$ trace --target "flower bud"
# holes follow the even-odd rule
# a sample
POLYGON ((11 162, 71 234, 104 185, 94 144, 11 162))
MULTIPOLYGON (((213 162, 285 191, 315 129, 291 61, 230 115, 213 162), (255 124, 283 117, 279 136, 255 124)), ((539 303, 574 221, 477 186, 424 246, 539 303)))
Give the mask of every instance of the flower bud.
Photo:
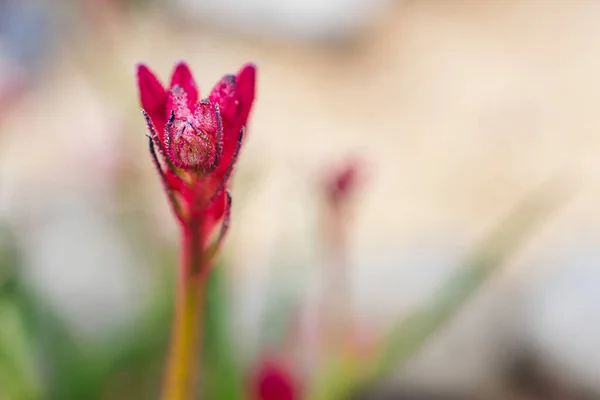
POLYGON ((173 113, 166 127, 166 144, 169 158, 175 166, 186 171, 205 172, 211 170, 218 158, 221 145, 221 125, 220 116, 214 104, 207 100, 203 100, 197 104, 193 113, 189 110, 185 94, 180 87, 175 87, 172 92, 173 113))

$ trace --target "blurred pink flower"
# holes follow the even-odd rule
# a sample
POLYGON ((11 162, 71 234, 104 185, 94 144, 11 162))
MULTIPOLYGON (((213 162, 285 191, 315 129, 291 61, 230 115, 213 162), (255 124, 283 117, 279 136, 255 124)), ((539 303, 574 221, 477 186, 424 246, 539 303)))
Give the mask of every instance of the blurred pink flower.
POLYGON ((274 357, 268 357, 263 359, 252 381, 252 400, 292 400, 299 399, 299 388, 297 385, 296 380, 293 374, 283 362, 274 357))

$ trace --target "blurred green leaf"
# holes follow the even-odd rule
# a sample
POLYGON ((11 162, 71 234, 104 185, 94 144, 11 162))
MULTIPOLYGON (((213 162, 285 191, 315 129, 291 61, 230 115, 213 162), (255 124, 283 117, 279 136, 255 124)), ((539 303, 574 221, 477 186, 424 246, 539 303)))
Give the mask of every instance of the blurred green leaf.
POLYGON ((82 363, 83 355, 76 342, 59 316, 51 308, 48 303, 38 298, 22 278, 22 267, 18 255, 19 251, 14 240, 7 240, 3 233, 0 244, 0 354, 2 368, 0 379, 4 378, 2 389, 19 387, 17 393, 13 390, 9 398, 17 400, 34 398, 61 399, 92 399, 87 378, 89 371, 82 363))
POLYGON ((44 373, 44 387, 47 399, 94 399, 96 387, 91 384, 93 373, 85 361, 87 355, 82 345, 73 336, 65 323, 56 311, 51 308, 48 304, 40 299, 24 283, 19 282, 16 294, 16 298, 21 314, 24 318, 30 334, 35 342, 35 346, 38 354, 38 361, 44 373))
POLYGON ((20 285, 17 274, 21 266, 21 253, 18 245, 14 237, 5 225, 0 225, 0 398, 8 398, 17 400, 42 399, 42 384, 40 372, 36 364, 36 355, 32 337, 27 328, 27 324, 18 300, 18 289, 20 285))
POLYGON ((0 299, 0 380, 1 394, 11 399, 19 400, 38 399, 42 398, 42 389, 41 380, 35 362, 36 360, 31 340, 24 326, 23 321, 16 304, 3 296, 0 299))
MULTIPOLYGON (((129 325, 120 329, 108 338, 104 344, 97 348, 91 360, 95 365, 96 374, 95 378, 98 388, 103 388, 101 398, 109 399, 120 398, 150 398, 157 397, 162 381, 163 367, 170 331, 172 312, 174 283, 172 273, 161 280, 162 284, 156 291, 157 295, 151 298, 144 311, 129 325)), ((175 265, 165 271, 175 271, 175 265)))
POLYGON ((26 330, 35 342, 40 364, 44 370, 46 399, 67 400, 114 398, 152 398, 160 386, 159 374, 164 355, 170 323, 172 299, 172 269, 162 269, 170 275, 160 280, 164 286, 151 297, 144 311, 127 326, 118 330, 104 340, 95 343, 83 342, 72 334, 60 316, 46 303, 42 301, 25 285, 15 279, 7 285, 25 321, 26 330), (120 387, 120 391, 111 391, 122 375, 127 375, 126 387, 120 387))
POLYGON ((95 346, 87 355, 84 361, 88 370, 92 372, 89 377, 87 384, 93 388, 93 398, 104 399, 155 398, 159 392, 162 381, 162 370, 170 331, 173 301, 174 281, 174 271, 176 271, 176 258, 171 251, 157 251, 159 262, 163 267, 159 271, 163 275, 157 280, 160 284, 153 292, 142 312, 127 325, 119 329, 109 336, 100 344, 95 346))
POLYGON ((537 227, 549 217, 566 199, 564 192, 558 192, 554 181, 533 193, 518 204, 509 214, 505 220, 482 241, 467 258, 463 266, 443 285, 438 294, 427 303, 404 318, 392 330, 380 347, 379 354, 371 364, 339 355, 331 361, 317 378, 310 398, 317 400, 326 400, 347 398, 360 386, 379 380, 391 371, 402 366, 440 329, 459 311, 461 307, 482 285, 532 234, 537 227))

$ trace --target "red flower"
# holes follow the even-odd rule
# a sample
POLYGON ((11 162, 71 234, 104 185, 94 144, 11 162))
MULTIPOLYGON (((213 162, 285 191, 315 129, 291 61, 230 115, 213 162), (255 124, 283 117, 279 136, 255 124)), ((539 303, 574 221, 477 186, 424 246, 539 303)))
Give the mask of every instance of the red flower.
POLYGON ((137 76, 141 105, 149 131, 149 145, 153 160, 162 180, 175 214, 185 228, 192 226, 200 230, 200 237, 207 239, 219 221, 223 221, 217 244, 222 240, 229 223, 231 197, 227 189, 243 140, 245 128, 255 95, 255 83, 256 67, 251 64, 244 65, 236 75, 225 75, 215 86, 207 98, 200 100, 197 86, 187 65, 181 61, 175 66, 168 89, 164 87, 153 73, 143 63, 137 66, 137 76))
POLYGON ((339 207, 349 199, 356 190, 360 180, 361 165, 357 159, 349 159, 337 167, 329 171, 325 177, 324 184, 324 190, 327 201, 335 208, 339 207))
POLYGON ((273 358, 267 358, 262 361, 258 370, 253 380, 253 386, 252 391, 253 395, 252 400, 293 400, 298 398, 298 388, 296 385, 295 380, 291 372, 280 362, 273 358))

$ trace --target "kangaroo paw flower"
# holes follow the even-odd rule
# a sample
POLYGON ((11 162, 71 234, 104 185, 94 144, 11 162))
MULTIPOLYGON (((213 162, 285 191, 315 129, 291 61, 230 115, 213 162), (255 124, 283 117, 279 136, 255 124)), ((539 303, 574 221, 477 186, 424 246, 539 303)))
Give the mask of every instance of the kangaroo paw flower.
POLYGON ((153 162, 159 174, 174 213, 184 228, 194 227, 203 233, 202 243, 197 244, 205 251, 208 244, 206 240, 221 222, 220 242, 227 230, 229 215, 230 194, 225 195, 241 149, 248 119, 255 95, 256 67, 252 64, 244 65, 237 74, 224 76, 215 86, 206 98, 200 99, 198 87, 186 63, 180 62, 174 66, 169 87, 165 87, 149 68, 141 63, 137 68, 137 76, 140 100, 150 139, 149 147, 153 162))
POLYGON ((140 64, 137 68, 137 80, 142 111, 148 130, 148 145, 152 161, 158 173, 174 213, 182 227, 182 251, 180 273, 176 297, 169 357, 167 361, 162 400, 185 400, 194 398, 195 363, 197 359, 201 316, 206 277, 221 247, 230 225, 232 198, 228 188, 242 145, 247 122, 255 95, 256 67, 251 64, 244 65, 236 75, 226 75, 215 86, 207 98, 200 99, 198 87, 187 65, 182 62, 175 65, 169 86, 165 87, 146 65, 140 64))

